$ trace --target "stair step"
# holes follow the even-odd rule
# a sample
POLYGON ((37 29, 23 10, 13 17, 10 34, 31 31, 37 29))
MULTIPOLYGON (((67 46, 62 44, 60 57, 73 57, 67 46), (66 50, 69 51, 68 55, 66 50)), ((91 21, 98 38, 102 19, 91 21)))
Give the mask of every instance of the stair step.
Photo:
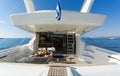
POLYGON ((70 54, 74 54, 74 39, 75 35, 73 34, 68 34, 67 37, 67 53, 70 54))

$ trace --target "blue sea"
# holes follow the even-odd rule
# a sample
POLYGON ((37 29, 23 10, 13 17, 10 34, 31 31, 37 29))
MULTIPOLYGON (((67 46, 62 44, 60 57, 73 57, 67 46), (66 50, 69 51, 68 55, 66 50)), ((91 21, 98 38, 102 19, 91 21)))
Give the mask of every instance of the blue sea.
POLYGON ((86 44, 87 45, 92 45, 103 48, 117 52, 119 52, 120 54, 120 38, 82 38, 82 39, 86 44))
MULTIPOLYGON (((120 38, 116 38, 112 39, 108 38, 82 38, 82 39, 86 44, 87 45, 92 45, 103 48, 117 52, 119 52, 120 54, 120 38)), ((0 50, 2 50, 17 46, 29 43, 29 40, 30 42, 31 38, 2 38, 4 39, 0 39, 0 50)))
POLYGON ((29 41, 32 39, 30 38, 4 38, 0 39, 0 50, 8 49, 9 48, 21 45, 29 43, 29 41))

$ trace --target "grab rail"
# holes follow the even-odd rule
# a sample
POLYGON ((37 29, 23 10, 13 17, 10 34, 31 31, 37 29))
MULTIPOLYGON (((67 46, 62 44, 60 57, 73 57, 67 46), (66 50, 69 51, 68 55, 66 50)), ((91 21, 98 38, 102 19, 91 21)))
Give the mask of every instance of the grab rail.
POLYGON ((1 56, 0 59, 7 57, 7 55, 3 55, 5 56, 1 56))
POLYGON ((110 56, 107 57, 114 59, 115 59, 119 61, 120 61, 120 59, 110 56))

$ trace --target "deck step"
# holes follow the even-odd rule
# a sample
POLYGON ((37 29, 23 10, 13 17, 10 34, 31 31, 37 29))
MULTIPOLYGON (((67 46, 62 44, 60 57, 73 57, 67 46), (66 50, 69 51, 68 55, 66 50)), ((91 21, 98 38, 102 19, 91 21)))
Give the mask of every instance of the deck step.
POLYGON ((58 67, 60 66, 54 66, 50 67, 48 74, 48 76, 69 76, 67 75, 67 71, 66 67, 60 67, 62 66, 58 67))

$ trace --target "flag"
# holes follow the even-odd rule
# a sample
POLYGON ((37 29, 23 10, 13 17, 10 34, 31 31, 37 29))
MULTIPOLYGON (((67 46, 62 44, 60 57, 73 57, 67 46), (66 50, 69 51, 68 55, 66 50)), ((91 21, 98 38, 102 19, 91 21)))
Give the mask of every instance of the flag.
POLYGON ((61 9, 60 0, 58 0, 56 8, 56 18, 58 21, 61 20, 61 9))

